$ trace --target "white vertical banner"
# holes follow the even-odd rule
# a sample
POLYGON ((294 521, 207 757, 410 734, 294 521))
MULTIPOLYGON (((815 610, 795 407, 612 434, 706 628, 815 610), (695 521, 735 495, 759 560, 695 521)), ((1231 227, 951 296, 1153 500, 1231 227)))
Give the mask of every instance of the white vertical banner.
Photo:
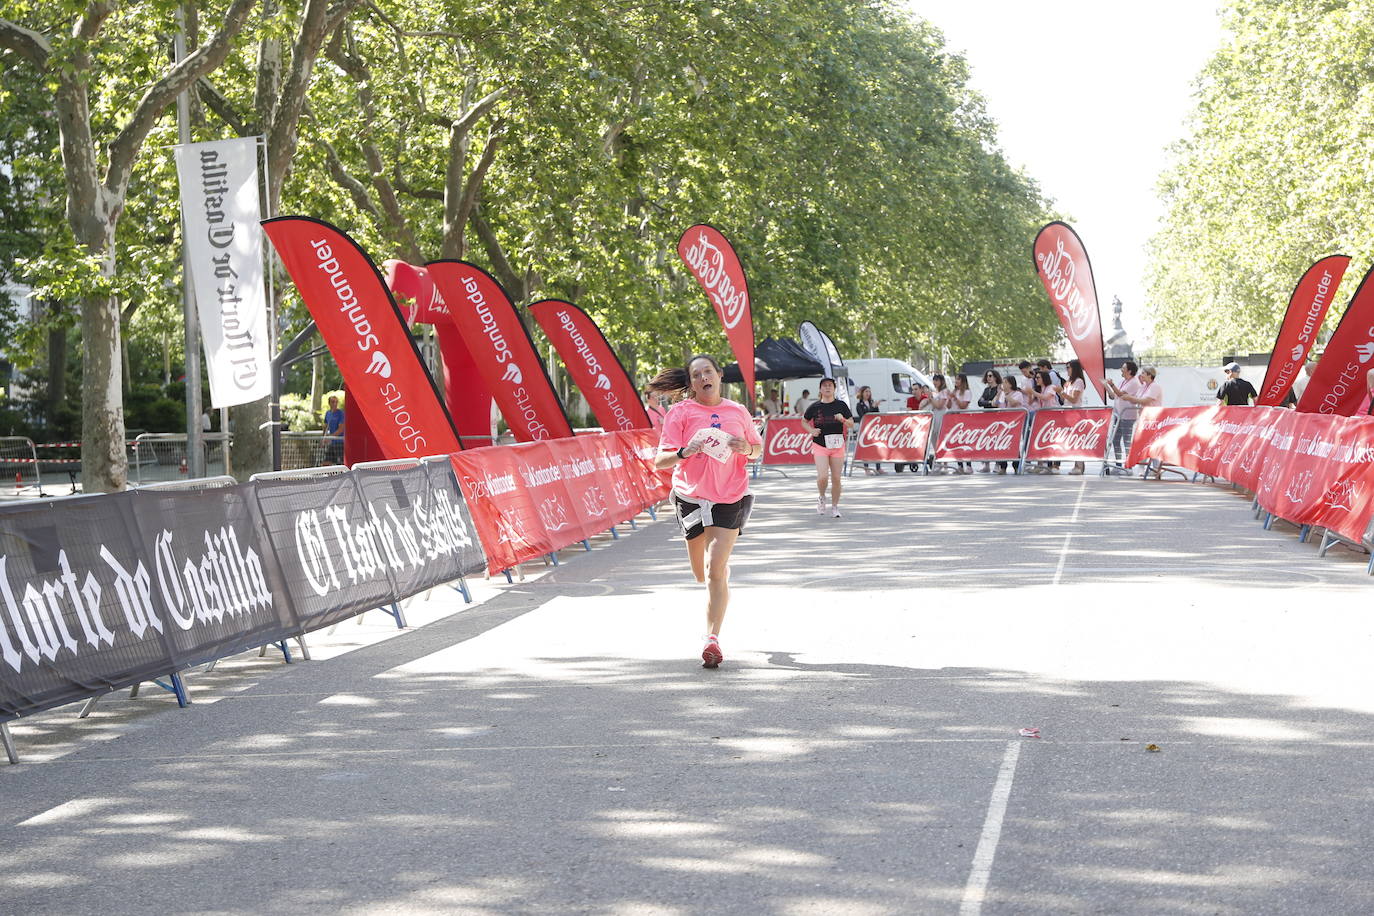
POLYGON ((252 137, 183 145, 175 148, 181 194, 185 249, 205 353, 212 405, 219 408, 252 402, 270 395, 270 340, 264 288, 256 145, 258 138, 252 137))

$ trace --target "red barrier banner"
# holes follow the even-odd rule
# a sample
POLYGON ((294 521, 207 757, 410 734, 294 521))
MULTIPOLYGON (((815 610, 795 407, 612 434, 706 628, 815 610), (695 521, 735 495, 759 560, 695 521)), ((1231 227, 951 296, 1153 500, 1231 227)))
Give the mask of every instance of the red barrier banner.
POLYGON ((651 465, 657 449, 658 436, 648 429, 614 433, 601 433, 540 442, 474 449, 449 456, 487 558, 489 574, 495 574, 533 558, 548 554, 604 531, 663 501, 670 489, 667 479, 651 465))
POLYGON ((634 430, 614 434, 614 438, 625 457, 626 467, 638 472, 629 474, 630 483, 636 488, 641 508, 658 504, 668 497, 672 486, 672 468, 659 470, 654 467, 654 459, 659 450, 660 433, 656 430, 634 430))
POLYGON ((1104 378, 1105 364, 1100 314, 1090 261, 1081 240, 1071 227, 1062 222, 1054 221, 1042 227, 1033 244, 1033 258, 1037 271, 1086 376, 1105 402, 1104 378))
POLYGON ((854 460, 872 462, 918 463, 924 461, 927 453, 932 417, 930 413, 903 413, 887 414, 871 413, 864 416, 859 429, 854 460))
POLYGON ((1374 514, 1374 417, 1352 417, 1341 423, 1339 454, 1340 466, 1336 473, 1329 476, 1304 517, 1304 523, 1327 528, 1356 543, 1370 544, 1370 521, 1374 514))
POLYGON ((1022 437, 1028 415, 1025 410, 986 410, 965 412, 951 411, 943 416, 933 457, 937 461, 1002 461, 1020 459, 1022 437))
POLYGON ((531 339, 509 298, 496 280, 480 268, 463 261, 435 261, 426 265, 450 311, 451 319, 471 352, 477 368, 516 438, 523 443, 573 436, 573 430, 531 339))
POLYGON ((1102 460, 1105 455, 1110 431, 1112 412, 1110 408, 1050 408, 1038 410, 1034 415, 1025 458, 1032 461, 1075 461, 1102 460))
POLYGON ((1293 291, 1274 346, 1265 378, 1255 402, 1255 406, 1278 406, 1291 389, 1311 351, 1330 304, 1334 297, 1351 259, 1343 255, 1332 255, 1318 260, 1304 274, 1293 291))
POLYGON ((450 458, 487 559, 488 574, 493 575, 551 551, 550 542, 541 520, 529 498, 519 474, 522 463, 513 446, 493 446, 452 454, 450 458))
POLYGON ((595 322, 578 307, 565 301, 552 299, 537 302, 530 306, 530 311, 562 359, 569 373, 600 425, 607 431, 650 428, 649 418, 635 386, 595 322))
POLYGON ((753 402, 755 361, 754 354, 754 329, 746 277, 737 255, 728 240, 716 229, 708 225, 695 225, 682 234, 678 244, 678 253, 702 288, 715 310, 740 367, 748 402, 753 402))
POLYGON ((763 436, 764 446, 762 461, 764 466, 806 464, 813 464, 812 447, 813 443, 812 434, 803 429, 801 417, 783 417, 767 419, 763 436))
POLYGON ((1345 416, 1367 413, 1370 391, 1366 379, 1367 370, 1374 367, 1374 292, 1373 267, 1360 283, 1336 330, 1324 347, 1323 354, 1297 406, 1298 412, 1345 416))
POLYGON ((262 224, 299 291, 349 388, 348 410, 360 410, 388 458, 415 457, 461 450, 461 443, 401 315, 373 262, 345 233, 321 221, 303 217, 279 217, 262 224))

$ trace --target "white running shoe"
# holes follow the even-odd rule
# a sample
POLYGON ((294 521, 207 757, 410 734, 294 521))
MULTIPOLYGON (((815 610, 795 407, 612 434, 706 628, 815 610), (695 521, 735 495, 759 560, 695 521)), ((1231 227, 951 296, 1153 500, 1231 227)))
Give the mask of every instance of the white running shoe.
POLYGON ((841 514, 840 510, 837 506, 833 506, 831 511, 834 518, 840 518, 841 514))

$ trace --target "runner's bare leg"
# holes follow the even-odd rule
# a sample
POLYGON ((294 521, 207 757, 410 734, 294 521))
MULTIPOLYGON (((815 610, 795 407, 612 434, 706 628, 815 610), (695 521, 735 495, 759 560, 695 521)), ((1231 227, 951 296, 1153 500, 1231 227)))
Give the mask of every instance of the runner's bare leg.
POLYGON ((707 528, 703 534, 686 542, 691 568, 697 582, 706 582, 705 558, 709 532, 716 529, 707 528))
POLYGON ((709 596, 707 614, 708 632, 713 635, 719 635, 729 598, 729 557, 739 534, 737 529, 718 528, 713 526, 705 529, 705 533, 698 540, 707 541, 707 577, 709 596))
POLYGON ((827 457, 823 455, 813 455, 817 473, 817 484, 820 502, 824 503, 827 491, 827 484, 829 477, 829 461, 827 457))
POLYGON ((828 460, 830 477, 832 486, 832 505, 838 507, 841 497, 841 484, 844 461, 844 456, 829 456, 828 460))

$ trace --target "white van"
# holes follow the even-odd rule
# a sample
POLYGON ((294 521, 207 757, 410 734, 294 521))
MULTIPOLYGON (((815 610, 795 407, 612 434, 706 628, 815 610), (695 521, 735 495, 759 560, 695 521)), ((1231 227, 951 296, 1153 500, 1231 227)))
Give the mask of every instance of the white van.
MULTIPOLYGON (((930 378, 904 361, 893 359, 846 359, 851 401, 861 387, 869 385, 882 413, 907 411, 907 400, 916 385, 931 385, 930 378)), ((812 378, 788 380, 782 383, 782 392, 787 404, 795 405, 803 390, 807 390, 811 399, 817 399, 820 378, 812 378)), ((772 383, 764 383, 765 389, 773 387, 772 383)))

